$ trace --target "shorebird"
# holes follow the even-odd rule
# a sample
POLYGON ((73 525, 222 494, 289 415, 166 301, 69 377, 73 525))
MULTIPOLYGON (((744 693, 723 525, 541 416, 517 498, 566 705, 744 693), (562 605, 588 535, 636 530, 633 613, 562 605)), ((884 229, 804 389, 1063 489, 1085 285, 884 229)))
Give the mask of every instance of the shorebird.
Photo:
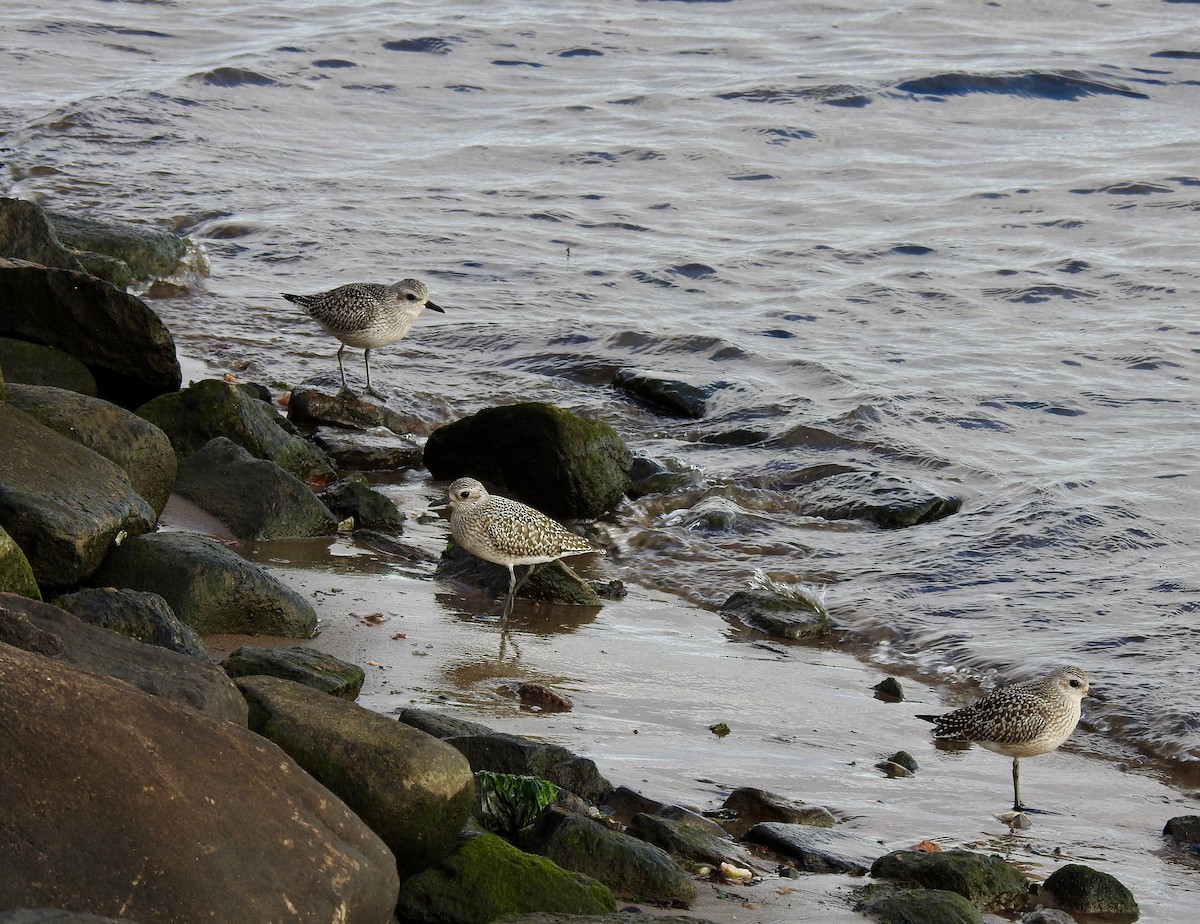
POLYGON ((404 337, 424 307, 442 313, 444 309, 430 301, 425 284, 410 278, 390 285, 367 283, 351 283, 323 292, 310 295, 282 294, 283 298, 302 306, 324 331, 338 338, 341 343, 337 355, 342 382, 341 394, 353 393, 347 384, 343 364, 343 353, 346 346, 363 348, 366 371, 366 393, 383 400, 385 396, 373 389, 371 384, 369 358, 372 349, 392 344, 404 337))
POLYGON ((1038 756, 1056 750, 1073 732, 1080 718, 1082 698, 1090 693, 1086 672, 1078 667, 1062 667, 1044 679, 1001 686, 972 704, 939 716, 918 714, 918 718, 934 723, 933 733, 936 739, 974 742, 987 749, 1013 758, 1014 811, 1025 811, 1020 796, 1019 767, 1021 758, 1038 756))
POLYGON ((509 574, 509 588, 501 616, 502 624, 511 613, 517 591, 538 565, 566 557, 603 551, 534 508, 512 499, 489 494, 481 483, 471 478, 459 478, 449 486, 450 526, 453 538, 462 547, 477 557, 506 567, 509 574), (528 570, 517 581, 514 569, 518 565, 529 565, 528 570))

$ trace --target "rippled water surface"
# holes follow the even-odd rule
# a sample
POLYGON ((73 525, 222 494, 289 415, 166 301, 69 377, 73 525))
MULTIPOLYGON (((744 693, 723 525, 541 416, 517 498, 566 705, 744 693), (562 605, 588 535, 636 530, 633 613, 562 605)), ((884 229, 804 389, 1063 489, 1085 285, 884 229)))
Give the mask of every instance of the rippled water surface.
POLYGON ((447 313, 421 316, 408 340, 373 356, 378 381, 445 398, 454 417, 495 403, 539 397, 612 422, 638 452, 691 475, 688 491, 633 501, 606 526, 618 575, 714 606, 761 568, 776 579, 824 585, 831 611, 873 658, 932 677, 959 670, 1017 680, 1064 661, 1085 666, 1106 699, 1088 705, 1087 723, 1194 780, 1200 744, 1193 698, 1200 661, 1200 427, 1197 131, 1200 127, 1200 43, 1195 4, 1132 0, 1128 3, 840 2, 345 3, 66 2, 53 7, 11 2, 0 8, 0 141, 6 195, 178 228, 206 248, 211 274, 149 293, 187 357, 247 379, 288 384, 334 367, 334 345, 277 293, 418 275, 447 313), (785 475, 828 462, 896 475, 963 501, 955 516, 895 531, 803 516, 785 475), (725 383, 703 421, 668 418, 610 386, 619 368, 648 369, 700 385, 725 383))

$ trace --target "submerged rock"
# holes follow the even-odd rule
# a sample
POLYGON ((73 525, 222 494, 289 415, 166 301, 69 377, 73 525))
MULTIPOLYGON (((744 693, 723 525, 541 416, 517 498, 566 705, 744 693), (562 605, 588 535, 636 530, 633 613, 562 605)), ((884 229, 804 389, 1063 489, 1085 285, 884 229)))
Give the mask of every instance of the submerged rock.
POLYGON ((1109 914, 1130 916, 1135 920, 1140 914, 1139 906, 1129 889, 1113 876, 1082 864, 1068 864, 1054 871, 1044 882, 1042 888, 1051 894, 1059 907, 1069 912, 1078 912, 1092 914, 1109 914))
POLYGON ((276 743, 315 778, 346 802, 391 848, 402 876, 410 875, 443 859, 451 850, 473 807, 476 783, 468 764, 457 751, 431 736, 362 707, 294 682, 274 677, 243 677, 237 684, 250 705, 249 727, 276 743))
POLYGON ((508 916, 540 911, 573 914, 602 914, 616 910, 616 903, 608 887, 585 875, 564 870, 549 860, 522 852, 496 835, 486 834, 464 838, 456 851, 438 866, 406 880, 402 885, 397 911, 399 919, 412 924, 485 924, 508 916))
POLYGON ((878 472, 853 471, 831 475, 797 490, 804 514, 830 520, 865 520, 885 529, 910 527, 940 519, 957 512, 962 499, 941 495, 908 480, 878 472))
POLYGON ((224 437, 215 437, 180 463, 175 491, 218 519, 238 538, 256 541, 289 538, 304 538, 333 535, 337 528, 337 519, 306 483, 269 460, 254 457, 243 447, 224 437))
POLYGON ((1019 909, 1027 903, 1029 891, 1025 878, 1018 869, 997 856, 956 849, 936 852, 905 850, 894 851, 876 860, 870 871, 873 877, 958 893, 982 910, 1004 912, 1019 909))
POLYGON ((616 387, 639 397, 657 409, 678 417, 690 419, 702 419, 709 411, 709 400, 719 391, 730 387, 728 383, 721 382, 705 385, 696 385, 647 371, 628 369, 617 370, 614 381, 616 387))
POLYGON ((614 429, 604 422, 583 418, 548 403, 528 403, 489 408, 433 431, 425 447, 425 464, 436 479, 449 481, 466 475, 490 483, 505 493, 557 519, 595 518, 619 505, 629 485, 630 452, 614 429))
POLYGON ((132 921, 189 923, 293 921, 299 907, 307 920, 388 924, 399 885, 394 859, 379 838, 342 803, 275 746, 242 727, 210 719, 192 709, 36 654, 0 644, 0 741, 4 742, 0 788, 0 843, 22 848, 0 850, 0 908, 64 907, 100 914, 119 914, 132 921))
POLYGON ((164 598, 178 617, 201 634, 232 633, 255 635, 276 635, 309 638, 316 632, 317 614, 309 601, 259 567, 214 540, 200 535, 181 531, 153 533, 128 540, 111 552, 93 580, 98 585, 156 592, 164 598))
POLYGON ((822 637, 834 628, 834 623, 818 600, 800 594, 755 589, 735 592, 722 605, 720 610, 724 618, 737 620, 749 627, 780 638, 799 639, 822 637))

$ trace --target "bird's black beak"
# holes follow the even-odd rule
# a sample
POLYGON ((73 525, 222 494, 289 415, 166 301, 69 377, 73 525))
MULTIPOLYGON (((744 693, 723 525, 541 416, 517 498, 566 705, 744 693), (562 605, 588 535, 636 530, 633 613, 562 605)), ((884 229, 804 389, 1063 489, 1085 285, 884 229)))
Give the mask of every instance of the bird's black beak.
POLYGON ((440 313, 444 313, 444 309, 431 301, 426 301, 425 306, 426 308, 440 313))

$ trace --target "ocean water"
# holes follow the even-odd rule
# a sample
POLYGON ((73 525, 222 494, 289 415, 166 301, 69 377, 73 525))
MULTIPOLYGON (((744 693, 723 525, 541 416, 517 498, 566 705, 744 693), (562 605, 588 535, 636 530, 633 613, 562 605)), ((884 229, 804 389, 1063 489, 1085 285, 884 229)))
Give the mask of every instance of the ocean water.
POLYGON ((1063 662, 1084 666, 1103 698, 1088 702, 1084 724, 1119 755, 1141 754, 1184 786, 1200 785, 1200 728, 1193 699, 1200 662, 1200 267, 1200 169, 1200 34, 1194 2, 898 2, 621 2, 539 3, 64 2, 52 7, 14 1, 0 6, 0 191, 55 207, 160 224, 202 245, 210 271, 156 286, 146 296, 174 332, 182 355, 213 373, 285 385, 335 368, 335 345, 277 294, 417 275, 447 313, 421 316, 407 340, 373 355, 375 382, 444 405, 449 419, 498 403, 538 398, 610 421, 636 451, 690 475, 688 491, 633 501, 603 525, 615 575, 711 608, 762 570, 777 580, 820 587, 851 648, 882 666, 937 681, 1025 679, 1063 662), (959 513, 901 531, 806 517, 781 477, 823 463, 884 472, 962 499, 959 513), (670 419, 611 387, 615 371, 643 368, 701 385, 723 383, 703 421, 670 419))

